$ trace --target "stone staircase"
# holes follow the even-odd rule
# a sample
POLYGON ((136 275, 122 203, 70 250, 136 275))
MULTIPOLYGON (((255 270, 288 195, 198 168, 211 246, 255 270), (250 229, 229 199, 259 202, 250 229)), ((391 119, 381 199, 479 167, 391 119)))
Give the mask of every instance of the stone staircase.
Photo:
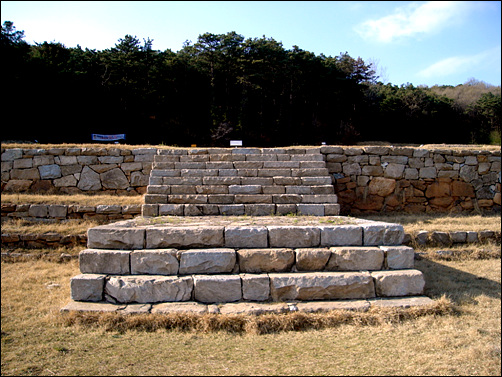
POLYGON ((325 216, 339 214, 339 207, 330 175, 319 149, 243 148, 229 149, 217 148, 197 150, 161 150, 155 157, 142 211, 143 216, 173 215, 180 216, 223 215, 237 215, 260 216, 295 214, 325 216))
POLYGON ((231 150, 167 150, 156 156, 141 217, 88 229, 88 248, 79 254, 80 273, 71 279, 71 302, 61 310, 137 312, 163 313, 185 311, 201 313, 279 313, 298 310, 308 312, 336 309, 366 310, 372 306, 405 306, 429 304, 432 300, 422 296, 425 282, 422 273, 414 268, 414 249, 402 245, 404 231, 401 225, 338 216, 338 206, 331 181, 318 150, 297 150, 240 148, 231 150), (295 216, 274 216, 288 213, 295 216))

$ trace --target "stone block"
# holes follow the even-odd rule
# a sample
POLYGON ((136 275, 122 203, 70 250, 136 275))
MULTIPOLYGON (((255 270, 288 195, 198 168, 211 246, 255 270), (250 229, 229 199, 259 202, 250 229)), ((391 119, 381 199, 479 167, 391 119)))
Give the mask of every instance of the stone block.
POLYGON ((51 164, 53 165, 43 165, 38 167, 38 168, 40 175, 40 179, 53 179, 60 178, 62 175, 60 166, 55 164, 51 164))
POLYGON ((269 274, 272 300, 277 301, 302 300, 302 301, 344 299, 353 299, 370 298, 375 297, 375 291, 373 279, 368 272, 307 272, 309 273, 273 274, 269 274))
POLYGON ((208 312, 208 306, 204 304, 193 302, 169 302, 165 303, 161 303, 152 305, 151 313, 156 314, 179 313, 183 313, 204 314, 208 312))
POLYGON ((396 186, 396 180, 388 178, 380 177, 374 177, 370 182, 368 186, 368 193, 371 195, 378 195, 384 197, 394 193, 396 186))
POLYGON ((246 204, 244 205, 245 209, 245 215, 252 216, 267 216, 274 215, 276 212, 276 205, 274 204, 246 204))
POLYGON ((436 168, 434 167, 425 167, 419 169, 419 178, 424 179, 435 179, 437 175, 436 168))
POLYGON ((255 301, 265 301, 269 299, 270 293, 270 283, 268 275, 264 274, 241 274, 242 286, 242 297, 244 300, 255 301))
POLYGON ((153 249, 149 250, 137 250, 130 253, 130 262, 131 274, 136 275, 174 275, 178 274, 179 264, 177 257, 178 250, 174 249, 153 249))
POLYGON ((46 218, 48 215, 48 207, 47 205, 37 204, 33 204, 29 206, 28 215, 32 217, 42 218, 46 218))
POLYGON ((231 204, 225 205, 227 204, 222 204, 220 205, 219 206, 219 210, 221 215, 232 216, 237 216, 244 215, 245 213, 245 208, 244 204, 231 204))
POLYGON ((231 185, 229 186, 228 187, 228 193, 231 194, 261 194, 261 186, 259 185, 231 185))
POLYGON ((324 208, 324 204, 298 204, 297 207, 297 211, 299 215, 312 216, 324 216, 325 214, 324 208))
POLYGON ((269 248, 267 249, 243 249, 237 250, 239 268, 241 272, 253 273, 290 271, 295 261, 295 255, 292 249, 280 248, 269 248))
POLYGON ((51 204, 53 205, 48 205, 48 213, 49 217, 54 218, 66 218, 67 214, 68 206, 64 205, 59 205, 51 204))
POLYGON ((385 255, 385 268, 392 269, 412 269, 414 266, 414 257, 415 253, 413 248, 405 246, 380 246, 380 249, 384 251, 385 255))
POLYGON ((146 229, 146 249, 173 248, 218 247, 223 247, 224 243, 224 226, 205 226, 203 227, 154 227, 146 229))
POLYGON ((103 300, 103 293, 105 282, 105 275, 97 274, 80 274, 70 279, 71 299, 77 301, 91 301, 95 302, 103 300))
POLYGON ((233 271, 236 264, 236 255, 234 249, 197 249, 193 250, 187 250, 180 253, 179 275, 196 274, 205 274, 230 273, 233 271))
POLYGON ((300 248, 311 247, 318 247, 320 244, 320 230, 318 227, 306 226, 267 226, 269 235, 269 246, 272 247, 300 248))
POLYGON ((256 195, 243 195, 237 194, 234 199, 234 203, 237 204, 272 204, 272 195, 254 194, 256 195))
POLYGON ((452 231, 454 232, 450 232, 450 236, 453 243, 466 243, 467 237, 467 232, 463 231, 452 231))
POLYGON ((400 296, 410 296, 423 294, 423 290, 425 285, 425 281, 422 272, 412 269, 408 270, 382 271, 370 272, 375 282, 375 287, 377 296, 389 297, 400 296))
POLYGON ((301 195, 289 194, 273 194, 272 197, 273 203, 278 204, 296 204, 300 203, 302 199, 301 195))
POLYGON ((80 270, 83 273, 98 274, 130 274, 130 261, 129 257, 131 252, 123 250, 86 249, 79 253, 79 260, 80 270))
POLYGON ((131 303, 133 302, 142 303, 169 302, 186 301, 190 300, 193 288, 193 281, 192 277, 179 277, 155 275, 133 275, 131 276, 110 276, 105 284, 104 295, 106 301, 114 303, 131 303))
POLYGON ((389 223, 376 223, 364 224, 360 224, 363 229, 363 245, 368 246, 391 245, 401 245, 404 237, 404 229, 402 225, 389 223))
POLYGON ((280 314, 282 313, 286 313, 290 311, 288 304, 284 303, 261 303, 243 302, 238 303, 226 303, 221 305, 219 309, 219 313, 222 314, 233 315, 237 314, 258 315, 272 313, 280 314))
POLYGON ((326 267, 327 270, 332 271, 348 271, 371 270, 382 270, 384 259, 384 252, 380 249, 376 247, 335 247, 330 249, 331 251, 331 256, 326 267))
POLYGON ((363 245, 363 227, 356 225, 339 225, 337 226, 320 226, 321 243, 319 244, 322 246, 359 246, 363 245))
POLYGON ((367 311, 370 307, 370 303, 366 300, 342 300, 344 301, 310 302, 299 302, 295 304, 298 311, 307 313, 324 312, 335 310, 345 310, 358 311, 362 312, 367 311))
POLYGON ((88 241, 87 244, 89 248, 100 249, 112 249, 129 250, 142 249, 144 248, 145 234, 145 229, 137 228, 123 228, 114 224, 109 224, 88 229, 87 236, 88 241))
POLYGON ((246 248, 264 248, 268 247, 268 229, 264 226, 226 226, 224 233, 225 243, 225 247, 246 248))
POLYGON ((323 271, 331 255, 331 250, 324 248, 301 248, 295 250, 296 258, 296 267, 298 271, 323 271))
POLYGON ((234 302, 242 299, 242 285, 240 276, 236 275, 193 275, 194 289, 194 297, 196 301, 207 303, 234 302))

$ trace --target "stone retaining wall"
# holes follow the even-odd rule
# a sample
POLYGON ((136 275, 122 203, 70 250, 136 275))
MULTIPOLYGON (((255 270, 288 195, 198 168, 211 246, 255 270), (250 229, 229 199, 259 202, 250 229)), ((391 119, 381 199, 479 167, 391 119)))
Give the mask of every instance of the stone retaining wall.
POLYGON ((53 221, 75 219, 89 219, 106 222, 129 219, 133 218, 141 213, 141 205, 99 205, 93 206, 72 204, 68 205, 52 204, 21 204, 1 203, 1 212, 2 220, 8 218, 13 218, 22 219, 30 221, 53 221))
MULTIPOLYGON (((422 212, 501 211, 501 150, 494 151, 451 148, 433 149, 378 146, 354 147, 324 146, 307 149, 317 149, 324 155, 327 167, 332 175, 342 214, 355 214, 366 212, 390 212, 395 211, 422 212)), ((1 187, 3 192, 44 192, 51 191, 71 194, 108 192, 121 195, 145 194, 154 157, 157 153, 157 148, 122 149, 118 148, 62 148, 40 149, 16 148, 8 149, 2 148, 2 180, 1 187)), ((196 154, 207 153, 207 149, 195 149, 179 150, 184 154, 196 154)), ((305 148, 290 148, 298 151, 305 148)))

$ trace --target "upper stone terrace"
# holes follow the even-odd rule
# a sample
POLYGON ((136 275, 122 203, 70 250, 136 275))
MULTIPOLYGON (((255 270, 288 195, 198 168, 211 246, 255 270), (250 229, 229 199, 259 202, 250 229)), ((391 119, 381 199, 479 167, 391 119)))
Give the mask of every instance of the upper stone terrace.
POLYGON ((340 214, 331 176, 319 148, 311 149, 253 148, 217 149, 196 150, 159 150, 159 154, 155 156, 144 205, 142 209, 143 216, 173 215, 182 216, 221 215, 244 215, 257 216, 297 214, 323 216, 340 214))

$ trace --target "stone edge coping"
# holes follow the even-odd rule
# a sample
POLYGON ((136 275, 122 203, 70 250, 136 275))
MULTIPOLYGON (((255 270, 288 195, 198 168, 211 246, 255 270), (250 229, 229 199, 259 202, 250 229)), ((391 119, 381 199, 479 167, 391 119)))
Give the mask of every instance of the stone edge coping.
POLYGON ((271 303, 244 302, 216 304, 204 304, 197 302, 175 302, 148 304, 113 304, 106 302, 83 302, 71 300, 68 304, 60 309, 60 313, 77 312, 115 312, 121 314, 141 314, 152 313, 156 314, 181 313, 204 314, 208 313, 217 314, 235 314, 256 315, 270 313, 303 312, 307 313, 324 312, 335 310, 367 311, 372 307, 382 307, 405 308, 430 305, 435 301, 425 296, 409 296, 405 297, 394 297, 353 300, 287 302, 271 303))

